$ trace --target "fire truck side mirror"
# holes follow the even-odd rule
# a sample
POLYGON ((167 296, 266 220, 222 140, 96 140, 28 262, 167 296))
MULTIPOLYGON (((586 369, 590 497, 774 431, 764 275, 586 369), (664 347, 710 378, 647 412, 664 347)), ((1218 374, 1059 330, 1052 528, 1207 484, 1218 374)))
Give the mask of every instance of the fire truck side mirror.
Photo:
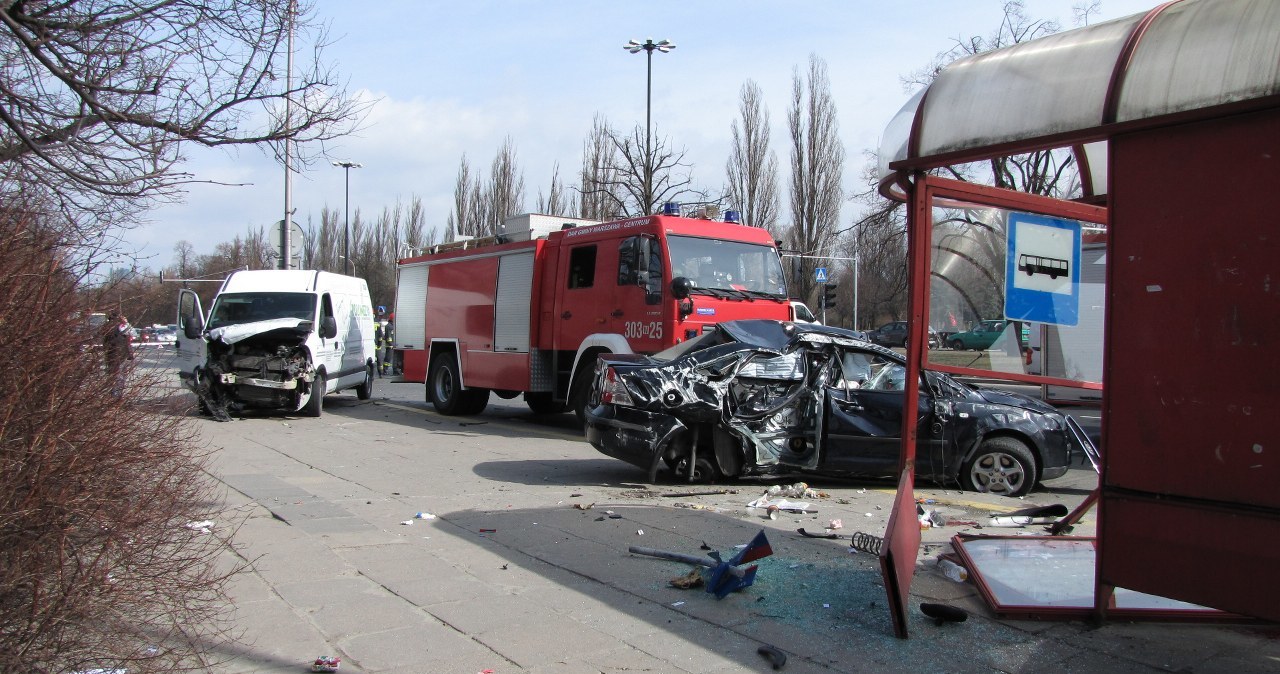
POLYGON ((684 299, 689 297, 693 286, 692 282, 686 277, 681 276, 673 279, 671 283, 671 289, 673 297, 677 299, 684 299))

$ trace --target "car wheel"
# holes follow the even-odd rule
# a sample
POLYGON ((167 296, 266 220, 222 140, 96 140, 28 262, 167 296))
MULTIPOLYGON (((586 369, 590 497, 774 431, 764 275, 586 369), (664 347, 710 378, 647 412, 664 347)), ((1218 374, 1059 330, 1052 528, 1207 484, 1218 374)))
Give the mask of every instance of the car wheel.
POLYGON ((962 341, 958 339, 954 339, 949 343, 950 347, 954 350, 964 350, 964 345, 962 341))
POLYGON ((720 472, 713 460, 705 457, 700 457, 694 462, 692 480, 689 476, 689 461, 687 456, 681 458, 676 464, 673 471, 679 480, 698 484, 713 483, 720 477, 720 472))
POLYGON ((323 406, 323 399, 326 388, 326 379, 323 372, 317 372, 314 379, 311 384, 311 389, 310 396, 304 410, 306 416, 318 418, 322 416, 323 406))
POLYGON ((966 489, 1014 497, 1026 495, 1037 481, 1036 465, 1030 449, 1021 441, 1008 437, 996 437, 985 440, 974 455, 962 468, 961 480, 966 489))
POLYGON ((373 390, 374 368, 371 364, 366 368, 366 380, 356 389, 356 393, 359 400, 367 400, 371 398, 373 390))
POLYGON ((524 397, 526 404, 533 413, 538 415, 551 414, 556 414, 564 412, 567 408, 565 402, 557 402, 553 400, 553 394, 548 392, 540 392, 538 393, 525 393, 524 397))

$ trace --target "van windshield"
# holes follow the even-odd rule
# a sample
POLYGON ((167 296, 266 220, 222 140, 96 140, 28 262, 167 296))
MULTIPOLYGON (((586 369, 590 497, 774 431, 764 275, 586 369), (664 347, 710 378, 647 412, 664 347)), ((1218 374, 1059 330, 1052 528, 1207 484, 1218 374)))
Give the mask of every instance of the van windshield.
POLYGON ((316 295, 308 293, 256 292, 254 293, 226 293, 218 296, 211 311, 208 328, 212 329, 225 326, 283 318, 294 318, 311 321, 315 320, 316 295))

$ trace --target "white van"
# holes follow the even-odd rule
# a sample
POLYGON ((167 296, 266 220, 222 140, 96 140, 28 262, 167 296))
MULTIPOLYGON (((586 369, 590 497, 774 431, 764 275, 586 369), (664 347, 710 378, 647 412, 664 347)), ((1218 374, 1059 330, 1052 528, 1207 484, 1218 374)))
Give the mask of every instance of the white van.
POLYGON ((229 412, 261 408, 301 411, 316 418, 322 414, 323 395, 354 387, 361 401, 371 396, 376 359, 373 314, 367 284, 363 279, 320 271, 288 270, 235 271, 224 281, 206 318, 197 295, 187 288, 179 292, 177 358, 180 380, 197 394, 202 409, 221 420, 229 420, 229 412))

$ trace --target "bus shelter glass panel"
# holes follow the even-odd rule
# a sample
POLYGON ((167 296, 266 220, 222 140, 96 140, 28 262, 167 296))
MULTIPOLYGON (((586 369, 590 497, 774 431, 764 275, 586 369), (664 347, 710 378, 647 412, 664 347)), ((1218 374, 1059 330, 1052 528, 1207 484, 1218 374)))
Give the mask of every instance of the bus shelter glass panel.
POLYGON ((1103 225, 947 199, 934 200, 929 293, 929 324, 938 334, 939 347, 927 353, 928 364, 980 370, 997 379, 1006 374, 1050 385, 1049 397, 1066 401, 1099 400, 1101 391, 1047 380, 1101 383, 1106 287, 1106 231, 1103 225))

